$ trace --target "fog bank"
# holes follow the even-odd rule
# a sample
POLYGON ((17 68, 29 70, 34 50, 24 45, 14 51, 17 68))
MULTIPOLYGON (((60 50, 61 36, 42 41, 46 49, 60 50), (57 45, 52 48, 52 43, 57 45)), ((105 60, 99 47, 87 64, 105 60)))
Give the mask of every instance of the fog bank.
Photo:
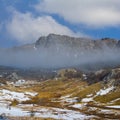
POLYGON ((120 65, 120 56, 119 49, 113 49, 105 48, 101 50, 94 50, 90 51, 86 50, 82 51, 75 51, 71 49, 71 50, 62 49, 59 51, 53 51, 50 49, 40 48, 42 49, 35 50, 37 49, 32 50, 20 51, 12 51, 6 50, 0 51, 0 55, 1 57, 0 61, 0 65, 7 66, 17 67, 22 68, 32 68, 30 67, 39 68, 55 68, 74 67, 78 67, 82 69, 84 69, 84 67, 94 67, 92 68, 112 66, 120 65))

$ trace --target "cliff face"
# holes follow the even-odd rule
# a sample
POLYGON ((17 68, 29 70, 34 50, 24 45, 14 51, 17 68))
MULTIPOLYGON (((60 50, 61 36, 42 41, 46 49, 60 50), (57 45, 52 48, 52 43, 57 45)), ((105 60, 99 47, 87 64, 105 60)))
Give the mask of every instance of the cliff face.
POLYGON ((39 40, 37 40, 36 44, 35 44, 37 48, 42 47, 62 47, 62 46, 66 47, 77 48, 82 48, 80 49, 84 48, 84 49, 88 47, 89 45, 91 48, 93 43, 94 45, 94 41, 90 40, 91 39, 81 38, 77 38, 66 36, 62 35, 64 36, 60 35, 51 34, 46 37, 40 37, 39 40))
POLYGON ((87 38, 79 38, 71 37, 63 35, 49 34, 49 35, 45 37, 41 37, 37 40, 35 44, 36 48, 44 47, 44 48, 48 47, 46 48, 53 47, 60 48, 60 47, 62 48, 63 46, 66 47, 78 49, 90 50, 95 49, 103 49, 105 47, 111 48, 115 48, 115 47, 119 46, 120 43, 116 40, 108 38, 104 38, 100 40, 94 40, 87 38))

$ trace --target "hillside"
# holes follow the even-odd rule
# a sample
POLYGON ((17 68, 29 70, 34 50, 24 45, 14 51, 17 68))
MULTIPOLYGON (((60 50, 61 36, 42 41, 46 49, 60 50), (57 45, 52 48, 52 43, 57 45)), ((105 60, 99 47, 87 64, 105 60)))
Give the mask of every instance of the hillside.
POLYGON ((120 93, 119 95, 120 89, 120 78, 119 80, 120 72, 120 68, 115 68, 113 69, 103 69, 98 71, 92 72, 85 72, 74 69, 64 69, 58 70, 56 75, 52 79, 50 78, 44 81, 38 82, 40 81, 33 80, 35 81, 31 80, 19 79, 14 81, 14 82, 8 78, 1 81, 0 96, 0 101, 1 99, 0 105, 2 108, 0 111, 1 115, 3 113, 2 109, 4 108, 6 112, 6 116, 8 112, 11 116, 30 116, 30 114, 34 113, 33 115, 36 117, 56 119, 67 119, 65 120, 72 119, 70 120, 82 118, 80 119, 83 120, 89 120, 96 119, 94 120, 108 119, 112 119, 112 120, 120 118, 120 93), (7 110, 6 105, 10 107, 10 110, 7 110), (14 112, 14 110, 16 111, 18 112, 14 112))

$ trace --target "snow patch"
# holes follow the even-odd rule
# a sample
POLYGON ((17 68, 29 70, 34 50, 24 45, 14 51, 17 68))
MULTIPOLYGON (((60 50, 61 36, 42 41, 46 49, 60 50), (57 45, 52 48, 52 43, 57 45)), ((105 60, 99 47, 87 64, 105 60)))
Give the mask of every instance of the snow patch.
POLYGON ((27 93, 27 95, 25 93, 22 93, 22 92, 13 92, 14 91, 6 90, 6 89, 0 90, 0 99, 1 101, 6 101, 6 100, 14 100, 15 99, 21 102, 22 101, 30 100, 29 96, 33 96, 36 95, 36 93, 29 93, 29 92, 26 92, 27 93), (28 96, 28 95, 30 95, 28 96))
POLYGON ((83 102, 88 102, 93 101, 93 98, 84 98, 80 101, 83 102))
POLYGON ((4 113, 9 116, 27 116, 28 115, 27 111, 22 111, 22 109, 14 107, 10 107, 10 108, 11 109, 7 108, 8 107, 4 105, 0 105, 0 114, 3 114, 4 113))
POLYGON ((97 95, 105 95, 114 89, 113 85, 112 87, 110 87, 106 89, 102 89, 95 94, 97 95))
POLYGON ((110 103, 113 103, 119 100, 120 100, 120 98, 118 98, 116 99, 111 101, 110 103))
POLYGON ((65 109, 55 108, 51 108, 45 109, 47 108, 42 108, 39 110, 40 114, 38 114, 40 117, 47 118, 59 119, 66 120, 73 120, 77 119, 84 120, 89 118, 93 116, 88 116, 79 112, 71 110, 65 109))
POLYGON ((70 97, 72 95, 65 95, 67 96, 63 96, 59 99, 65 99, 70 97))
POLYGON ((91 94, 87 95, 87 97, 92 97, 93 95, 94 94, 91 94))
POLYGON ((84 80, 88 79, 87 78, 87 75, 85 74, 82 75, 84 80))
POLYGON ((66 95, 68 96, 62 96, 60 99, 61 102, 73 103, 77 102, 77 98, 79 97, 76 97, 70 98, 71 95, 66 95))
POLYGON ((85 104, 73 104, 75 105, 71 105, 71 107, 75 108, 82 109, 87 105, 85 104))
MULTIPOLYGON (((23 79, 21 79, 15 82, 16 87, 17 86, 23 85, 25 82, 25 80, 23 79)), ((14 84, 14 83, 13 82, 13 84, 14 84)))
POLYGON ((39 93, 31 92, 25 92, 25 94, 32 96, 35 96, 39 93))
MULTIPOLYGON (((54 108, 50 107, 46 108, 44 107, 40 107, 36 110, 35 115, 36 117, 49 118, 57 119, 68 120, 72 120, 76 119, 76 120, 78 119, 83 120, 94 117, 92 116, 88 116, 84 114, 83 114, 80 112, 75 111, 66 109, 54 108)), ((11 107, 11 109, 7 109, 6 106, 0 106, 0 114, 4 113, 3 112, 7 115, 12 116, 30 116, 30 113, 32 112, 28 111, 23 111, 21 108, 11 107)))
POLYGON ((105 107, 112 108, 119 108, 120 110, 120 105, 116 105, 114 106, 107 106, 105 107))
POLYGON ((76 101, 77 97, 73 97, 75 98, 67 98, 60 101, 62 102, 73 103, 77 102, 77 99, 76 101))

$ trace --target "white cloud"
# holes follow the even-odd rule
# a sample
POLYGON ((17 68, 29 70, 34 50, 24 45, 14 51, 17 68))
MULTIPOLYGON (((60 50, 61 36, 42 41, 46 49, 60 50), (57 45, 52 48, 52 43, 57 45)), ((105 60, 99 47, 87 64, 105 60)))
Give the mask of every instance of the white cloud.
POLYGON ((36 9, 40 12, 44 12, 58 14, 68 21, 72 23, 77 23, 75 24, 81 23, 88 26, 98 27, 115 26, 120 25, 120 0, 44 0, 41 2, 41 0, 40 1, 40 3, 35 6, 36 9))
POLYGON ((15 40, 19 40, 18 41, 23 43, 32 42, 36 40, 42 35, 47 35, 51 33, 61 34, 70 35, 72 36, 76 34, 70 30, 70 29, 65 26, 58 23, 57 22, 57 21, 50 16, 43 16, 35 17, 30 13, 22 13, 15 11, 12 17, 11 21, 8 22, 6 26, 8 34, 9 33, 15 40))

